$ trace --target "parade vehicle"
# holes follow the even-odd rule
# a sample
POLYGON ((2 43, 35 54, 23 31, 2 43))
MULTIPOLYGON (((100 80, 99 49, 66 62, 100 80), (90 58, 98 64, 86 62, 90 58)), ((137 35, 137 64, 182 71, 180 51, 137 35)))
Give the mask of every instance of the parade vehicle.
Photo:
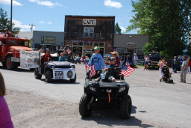
POLYGON ((30 57, 30 59, 28 60, 26 60, 26 57, 21 58, 21 52, 23 53, 22 55, 31 54, 29 55, 32 56, 37 53, 31 51, 33 50, 30 48, 29 47, 29 40, 27 39, 14 37, 11 33, 0 33, 0 61, 4 67, 11 70, 11 69, 15 69, 19 66, 26 68, 31 68, 29 67, 34 65, 32 64, 33 65, 29 64, 31 62, 35 61, 34 60, 34 59, 32 60, 33 57, 30 57), (28 63, 24 63, 26 62, 30 62, 28 63), (21 61, 22 59, 22 63, 21 61))
POLYGON ((150 53, 148 57, 149 57, 148 68, 149 69, 157 69, 158 70, 159 69, 159 65, 158 65, 160 58, 160 53, 158 52, 154 52, 150 53))
POLYGON ((110 107, 116 106, 114 107, 118 110, 119 115, 122 119, 126 119, 130 118, 131 111, 132 105, 131 97, 128 94, 129 89, 129 85, 128 83, 124 81, 124 77, 121 75, 120 74, 120 69, 108 69, 106 73, 104 72, 102 73, 100 78, 91 79, 87 78, 85 80, 84 93, 82 97, 81 98, 79 105, 79 112, 82 118, 85 118, 91 116, 92 109, 93 110, 96 106, 97 105, 107 105, 110 107), (117 75, 117 71, 119 76, 115 77, 117 76, 111 75, 113 74, 117 75))
POLYGON ((66 80, 72 82, 70 83, 74 83, 76 82, 76 78, 75 65, 73 63, 66 61, 57 61, 58 59, 57 57, 53 57, 53 59, 51 61, 47 62, 43 63, 45 64, 40 64, 36 69, 35 67, 34 75, 36 79, 41 79, 41 78, 44 74, 45 78, 45 81, 48 82, 52 82, 58 80, 66 80))
POLYGON ((173 83, 173 80, 171 78, 171 74, 169 70, 169 67, 167 66, 163 66, 161 72, 162 70, 163 77, 162 75, 162 79, 160 79, 160 82, 163 81, 167 83, 173 83))

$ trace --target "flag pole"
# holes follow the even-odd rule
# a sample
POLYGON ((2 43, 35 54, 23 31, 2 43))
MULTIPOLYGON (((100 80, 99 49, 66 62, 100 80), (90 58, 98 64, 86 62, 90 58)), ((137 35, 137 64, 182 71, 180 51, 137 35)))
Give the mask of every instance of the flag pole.
POLYGON ((13 26, 12 21, 12 16, 13 6, 12 8, 13 4, 13 0, 11 0, 11 10, 10 14, 11 12, 10 17, 11 15, 10 22, 10 26, 11 24, 10 29, 11 33, 12 31, 12 24, 13 26))

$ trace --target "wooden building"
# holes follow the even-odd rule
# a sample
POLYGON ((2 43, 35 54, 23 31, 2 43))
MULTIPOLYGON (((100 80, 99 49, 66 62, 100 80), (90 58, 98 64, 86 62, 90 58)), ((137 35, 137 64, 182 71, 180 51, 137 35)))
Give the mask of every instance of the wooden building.
POLYGON ((102 53, 107 53, 113 50, 114 31, 115 21, 115 17, 113 16, 75 16, 67 15, 66 17, 65 15, 64 41, 64 45, 72 47, 73 51, 73 53, 81 55, 83 55, 91 53, 94 46, 99 46, 101 49, 102 53))

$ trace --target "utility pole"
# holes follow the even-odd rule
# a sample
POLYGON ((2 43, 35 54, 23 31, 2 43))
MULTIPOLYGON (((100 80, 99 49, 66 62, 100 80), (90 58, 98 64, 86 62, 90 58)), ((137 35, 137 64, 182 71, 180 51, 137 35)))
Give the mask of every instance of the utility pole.
POLYGON ((10 31, 12 32, 12 24, 13 26, 12 21, 12 16, 13 4, 13 0, 11 0, 11 13, 10 11, 11 15, 11 20, 10 18, 11 26, 10 30, 11 29, 10 31))
POLYGON ((36 26, 33 24, 29 24, 30 28, 31 33, 32 32, 34 27, 36 26))

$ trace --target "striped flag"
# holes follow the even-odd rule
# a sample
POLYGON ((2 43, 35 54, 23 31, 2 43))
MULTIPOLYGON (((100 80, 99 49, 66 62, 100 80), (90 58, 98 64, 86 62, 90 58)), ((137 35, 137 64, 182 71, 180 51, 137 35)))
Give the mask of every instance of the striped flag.
POLYGON ((69 54, 73 53, 72 52, 69 48, 65 51, 69 54))
POLYGON ((121 74, 125 76, 126 77, 130 76, 130 75, 136 70, 128 65, 127 65, 125 66, 121 69, 121 74))
POLYGON ((90 77, 92 77, 96 75, 96 71, 94 65, 90 66, 87 64, 85 66, 86 71, 90 71, 90 77))

